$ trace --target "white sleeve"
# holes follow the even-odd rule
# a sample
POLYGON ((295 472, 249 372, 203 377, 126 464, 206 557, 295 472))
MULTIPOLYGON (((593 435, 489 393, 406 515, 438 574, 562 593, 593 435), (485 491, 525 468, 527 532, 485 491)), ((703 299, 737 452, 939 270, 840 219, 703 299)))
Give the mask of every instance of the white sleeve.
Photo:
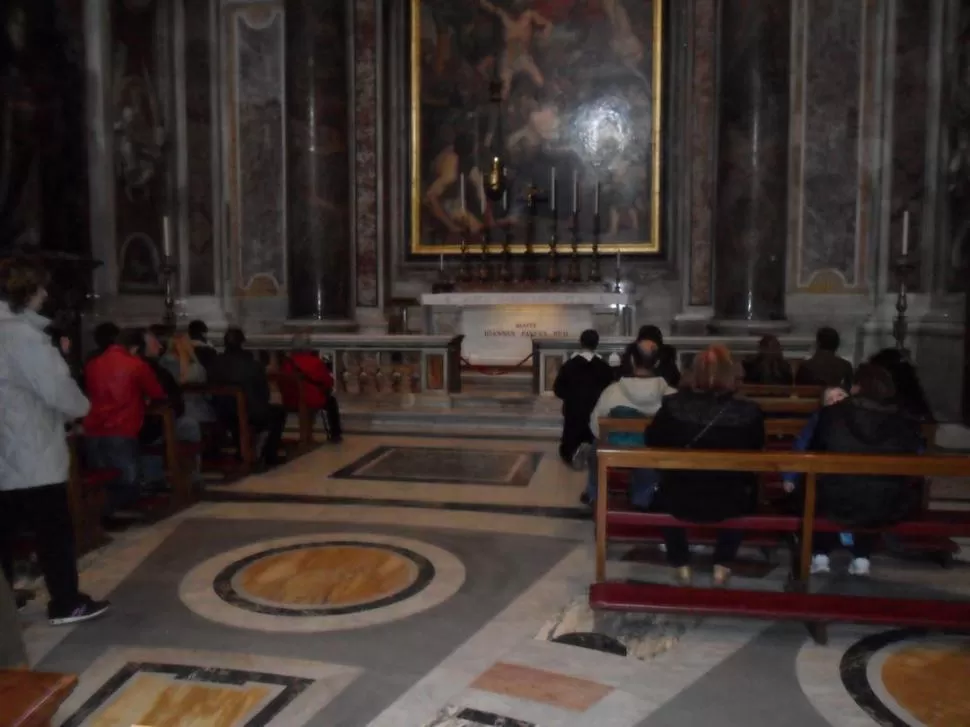
POLYGON ((70 370, 58 351, 46 342, 23 344, 30 349, 11 357, 19 378, 29 390, 33 391, 49 407, 61 413, 68 421, 85 416, 90 408, 90 404, 70 374, 70 370))

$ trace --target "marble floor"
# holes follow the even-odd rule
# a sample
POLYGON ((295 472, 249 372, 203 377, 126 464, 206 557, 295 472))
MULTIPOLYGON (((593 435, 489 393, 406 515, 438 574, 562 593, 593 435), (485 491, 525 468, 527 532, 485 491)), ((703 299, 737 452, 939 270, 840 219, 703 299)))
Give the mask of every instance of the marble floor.
MULTIPOLYGON (((325 445, 273 472, 210 488, 205 501, 172 518, 124 533, 82 561, 82 584, 93 595, 112 599, 114 611, 99 621, 58 630, 45 624, 41 596, 22 614, 30 658, 38 668, 78 673, 81 682, 54 722, 70 726, 317 727, 434 727, 522 726, 687 727, 693 725, 826 727, 885 725, 970 726, 970 638, 887 629, 831 626, 829 646, 817 646, 799 624, 591 612, 585 594, 593 572, 592 527, 577 502, 584 478, 558 462, 554 441, 368 435, 349 435, 341 446, 325 445)), ((965 548, 950 570, 921 561, 876 558, 871 580, 863 585, 837 574, 818 585, 823 588, 920 591, 930 597, 970 597, 970 566, 965 548)), ((610 577, 659 581, 670 577, 658 549, 650 545, 610 551, 610 577)), ((735 587, 779 590, 786 570, 753 550, 742 550, 735 587)), ((970 501, 968 483, 948 481, 937 487, 940 502, 970 501)))

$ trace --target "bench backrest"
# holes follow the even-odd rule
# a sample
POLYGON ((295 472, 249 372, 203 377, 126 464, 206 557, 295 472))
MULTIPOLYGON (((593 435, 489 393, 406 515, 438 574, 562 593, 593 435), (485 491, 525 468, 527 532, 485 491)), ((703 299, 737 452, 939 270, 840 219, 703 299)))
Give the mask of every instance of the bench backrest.
MULTIPOLYGON (((611 434, 638 434, 642 435, 647 426, 651 424, 652 418, 644 417, 642 418, 599 418, 598 423, 600 435, 600 441, 609 444, 611 434)), ((782 419, 768 418, 765 422, 765 432, 768 437, 794 437, 798 435, 808 420, 801 418, 786 418, 782 419)))
POLYGON ((743 395, 753 398, 783 397, 812 399, 819 400, 826 387, 807 385, 777 385, 755 384, 740 384, 738 391, 743 395))

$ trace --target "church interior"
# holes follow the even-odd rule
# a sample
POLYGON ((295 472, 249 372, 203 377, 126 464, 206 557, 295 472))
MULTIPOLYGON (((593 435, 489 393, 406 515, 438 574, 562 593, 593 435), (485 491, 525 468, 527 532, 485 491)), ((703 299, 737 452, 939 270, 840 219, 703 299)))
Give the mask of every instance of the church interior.
POLYGON ((970 725, 970 180, 970 0, 5 0, 0 14, 0 372, 0 600, 0 727, 56 725, 75 727, 676 727, 703 724, 731 727, 958 727, 970 725), (57 619, 45 532, 20 488, 54 484, 19 482, 13 430, 32 425, 12 396, 16 351, 5 331, 36 314, 13 305, 9 269, 45 270, 44 336, 91 409, 69 419, 63 438, 65 530, 88 611, 57 619), (119 437, 94 415, 107 389, 96 382, 111 355, 159 376, 138 398, 133 478, 104 444, 119 437), (906 515, 840 520, 836 489, 861 482, 906 494, 906 515), (706 518, 683 513, 745 481, 743 509, 706 518), (738 431, 753 418, 755 444, 704 444, 711 431, 738 431), (696 416, 700 400, 718 402, 681 441, 676 416, 696 416), (696 501, 678 505, 673 491, 689 482, 696 501), (860 435, 860 415, 888 422, 860 435))

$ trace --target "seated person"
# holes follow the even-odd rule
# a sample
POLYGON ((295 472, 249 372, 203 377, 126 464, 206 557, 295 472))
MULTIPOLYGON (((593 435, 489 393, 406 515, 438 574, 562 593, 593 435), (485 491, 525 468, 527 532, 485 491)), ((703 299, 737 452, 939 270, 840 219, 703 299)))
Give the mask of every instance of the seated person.
MULTIPOLYGON (((279 462, 279 449, 286 420, 286 410, 281 406, 270 403, 270 388, 265 368, 245 347, 245 335, 241 329, 233 327, 224 334, 224 350, 213 363, 209 378, 212 383, 239 387, 244 393, 250 425, 256 433, 266 435, 260 459, 268 466, 276 466, 279 462)), ((234 398, 216 397, 217 412, 234 436, 239 443, 238 418, 234 398)))
MULTIPOLYGON (((338 443, 342 441, 342 429, 338 402, 334 394, 334 380, 330 369, 317 353, 309 349, 309 340, 305 339, 305 347, 294 350, 282 358, 280 369, 281 374, 299 374, 307 407, 314 412, 320 412, 331 442, 338 443)), ((279 388, 284 407, 290 411, 298 411, 300 391, 296 382, 285 377, 280 380, 279 388)))
POLYGON ((829 327, 823 327, 818 330, 816 336, 816 350, 812 357, 804 361, 799 365, 795 380, 795 385, 804 385, 834 387, 840 387, 846 390, 850 390, 852 383, 852 364, 837 354, 840 344, 840 338, 837 331, 829 327))
POLYGON ((85 367, 84 376, 86 392, 91 404, 90 411, 83 421, 85 435, 84 442, 88 465, 94 468, 115 469, 120 472, 119 478, 108 486, 106 514, 132 506, 141 497, 144 478, 141 470, 139 436, 145 423, 147 402, 166 400, 166 393, 152 369, 137 353, 146 344, 142 332, 134 331, 121 336, 118 342, 110 345, 101 355, 89 360, 85 367))
MULTIPOLYGON (((599 440, 599 419, 607 417, 652 417, 660 408, 664 397, 677 392, 656 371, 658 360, 658 348, 650 341, 645 341, 640 344, 630 344, 624 355, 629 362, 630 372, 606 388, 599 398, 590 417, 589 426, 594 436, 599 440)), ((657 486, 657 475, 653 469, 635 469, 631 475, 630 501, 636 508, 645 509, 650 507, 657 486)), ((587 487, 580 500, 585 504, 590 504, 595 501, 597 494, 597 462, 594 448, 591 455, 587 487)), ((607 444, 619 446, 640 446, 644 440, 642 435, 634 435, 632 440, 620 433, 610 435, 607 444)))
POLYGON ((584 469, 590 452, 593 436, 589 426, 590 415, 601 394, 614 380, 613 369, 596 352, 599 342, 599 335, 595 330, 587 329, 580 336, 581 350, 570 358, 561 368, 554 384, 554 394, 562 401, 563 427, 559 448, 560 457, 576 469, 584 469))
POLYGON ((665 344, 662 332, 656 325, 644 325, 639 330, 636 343, 641 343, 648 340, 657 346, 657 361, 656 373, 667 381, 670 386, 675 388, 680 385, 681 377, 677 362, 677 351, 675 347, 665 344))
MULTIPOLYGON (((888 454, 917 454, 925 449, 919 421, 902 410, 894 400, 896 392, 890 374, 878 366, 863 363, 856 373, 856 384, 849 398, 821 410, 809 450, 821 452, 888 454)), ((816 511, 818 516, 836 521, 850 529, 886 526, 901 521, 919 508, 919 490, 905 477, 861 475, 820 475, 817 480, 818 487, 816 511)), ((870 555, 879 535, 855 532, 850 550, 853 558, 848 571, 854 575, 869 575, 870 555)), ((818 532, 813 537, 812 573, 825 573, 830 571, 830 553, 838 546, 839 534, 818 532)))
POLYGON ((207 341, 208 329, 207 325, 204 321, 198 320, 194 320, 189 323, 187 332, 190 339, 195 350, 195 356, 198 361, 206 370, 208 375, 211 377, 211 368, 215 361, 218 353, 214 347, 207 341))
MULTIPOLYGON (((666 398, 645 434, 646 441, 654 447, 731 450, 762 450, 765 442, 764 416, 755 402, 735 396, 736 377, 735 367, 728 351, 720 346, 712 346, 695 358, 691 374, 691 387, 666 398)), ((758 478, 753 474, 741 472, 661 471, 660 493, 663 507, 675 517, 686 521, 715 522, 745 515, 753 509, 758 478)), ((686 586, 691 581, 690 550, 686 532, 683 528, 667 528, 664 534, 669 564, 675 568, 678 582, 686 586)), ((735 558, 742 539, 742 531, 722 530, 718 532, 714 555, 714 585, 724 586, 731 574, 729 565, 735 558)))
POLYGON ((776 336, 766 335, 759 340, 758 353, 754 358, 743 362, 744 374, 744 383, 749 384, 772 385, 793 385, 794 378, 790 364, 785 359, 781 345, 776 336))
MULTIPOLYGON (((159 357, 158 364, 182 387, 188 384, 205 384, 207 380, 207 371, 196 358, 196 348, 186 334, 177 334, 170 341, 163 355, 159 357)), ((185 416, 197 422, 215 422, 215 415, 206 397, 198 393, 183 393, 185 416)))
POLYGON ((904 411, 924 422, 935 422, 934 416, 914 365, 896 348, 889 348, 881 351, 871 357, 869 362, 886 370, 891 375, 896 392, 896 401, 904 411))

